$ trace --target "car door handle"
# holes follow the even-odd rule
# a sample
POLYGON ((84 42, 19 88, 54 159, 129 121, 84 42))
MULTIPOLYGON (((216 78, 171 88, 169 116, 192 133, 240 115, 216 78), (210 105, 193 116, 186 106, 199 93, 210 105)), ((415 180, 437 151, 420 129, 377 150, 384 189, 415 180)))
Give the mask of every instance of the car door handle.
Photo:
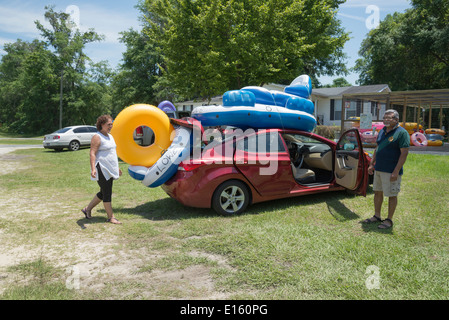
POLYGON ((341 159, 341 163, 342 165, 341 169, 344 170, 352 170, 353 168, 347 165, 346 162, 348 160, 348 156, 346 155, 344 156, 340 156, 337 158, 341 159))

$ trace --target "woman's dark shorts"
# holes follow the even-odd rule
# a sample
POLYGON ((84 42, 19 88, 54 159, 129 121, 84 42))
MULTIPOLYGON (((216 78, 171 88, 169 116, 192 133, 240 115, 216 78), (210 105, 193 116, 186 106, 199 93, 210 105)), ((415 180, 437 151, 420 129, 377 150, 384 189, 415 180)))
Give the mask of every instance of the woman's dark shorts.
POLYGON ((99 164, 97 164, 96 169, 97 167, 98 180, 98 184, 100 187, 100 192, 97 193, 97 197, 104 202, 111 202, 112 198, 112 193, 113 177, 108 180, 106 180, 102 172, 99 164))

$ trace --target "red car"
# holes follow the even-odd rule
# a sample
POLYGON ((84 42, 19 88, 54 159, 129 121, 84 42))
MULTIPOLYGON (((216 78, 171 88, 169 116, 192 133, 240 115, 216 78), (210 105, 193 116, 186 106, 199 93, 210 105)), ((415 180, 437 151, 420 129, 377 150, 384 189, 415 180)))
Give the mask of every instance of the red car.
POLYGON ((368 166, 371 159, 368 154, 363 152, 360 136, 357 130, 350 130, 344 133, 338 143, 312 133, 296 130, 269 129, 257 131, 248 130, 234 134, 228 132, 222 141, 215 141, 209 144, 202 150, 201 155, 181 163, 176 174, 161 187, 170 196, 186 206, 204 208, 212 208, 222 215, 232 215, 242 213, 248 205, 264 201, 324 192, 348 189, 365 197, 368 184, 368 166))

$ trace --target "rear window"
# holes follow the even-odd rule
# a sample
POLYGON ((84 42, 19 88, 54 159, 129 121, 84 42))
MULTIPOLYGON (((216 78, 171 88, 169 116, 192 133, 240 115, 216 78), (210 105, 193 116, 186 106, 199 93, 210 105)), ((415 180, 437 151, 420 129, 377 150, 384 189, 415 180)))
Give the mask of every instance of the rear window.
POLYGON ((75 134, 76 133, 85 133, 89 132, 88 128, 86 127, 80 127, 78 128, 77 128, 73 130, 75 134))
POLYGON ((237 144, 237 149, 242 150, 246 152, 269 153, 284 152, 285 150, 284 145, 278 133, 276 132, 272 132, 268 133, 262 133, 251 135, 240 140, 237 144))
POLYGON ((71 127, 66 127, 61 129, 60 129, 54 132, 55 133, 64 133, 70 130, 71 129, 73 128, 71 127))

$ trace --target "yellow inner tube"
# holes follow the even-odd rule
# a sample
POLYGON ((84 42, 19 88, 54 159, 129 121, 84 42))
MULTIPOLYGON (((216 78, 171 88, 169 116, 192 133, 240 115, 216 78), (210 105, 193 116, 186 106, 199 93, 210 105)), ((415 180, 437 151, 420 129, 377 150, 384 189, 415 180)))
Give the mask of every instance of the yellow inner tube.
POLYGON ((443 136, 444 136, 446 132, 444 130, 440 129, 432 128, 428 128, 430 129, 426 129, 425 132, 427 134, 439 134, 443 136))
POLYGON ((116 151, 119 158, 130 165, 150 167, 160 158, 162 153, 172 144, 174 129, 167 115, 161 110, 155 106, 144 104, 136 104, 123 109, 114 120, 113 126, 111 133, 115 140, 117 147, 116 151), (155 137, 154 143, 146 147, 138 145, 133 138, 133 133, 138 126, 146 126, 151 128, 155 137))
POLYGON ((441 140, 428 140, 428 144, 426 145, 431 146, 441 146, 443 145, 443 141, 441 140))

